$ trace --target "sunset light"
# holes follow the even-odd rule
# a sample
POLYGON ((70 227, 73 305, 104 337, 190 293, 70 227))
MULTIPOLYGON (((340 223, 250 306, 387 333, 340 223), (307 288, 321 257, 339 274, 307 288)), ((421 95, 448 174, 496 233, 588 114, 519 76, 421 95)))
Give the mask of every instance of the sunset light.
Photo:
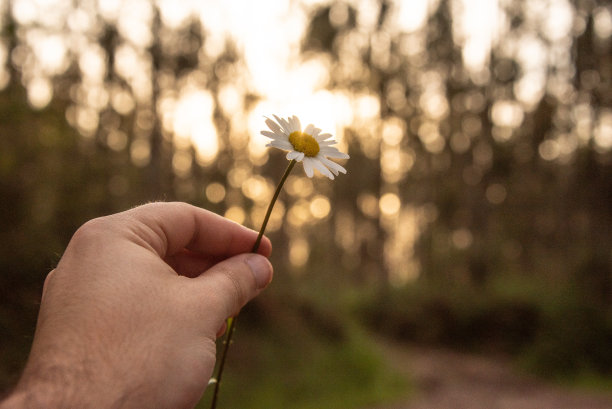
MULTIPOLYGON (((344 128, 378 114, 378 106, 364 106, 360 94, 326 90, 329 79, 330 62, 322 58, 302 58, 299 53, 310 11, 326 2, 303 1, 296 7, 283 0, 266 3, 266 7, 245 0, 231 3, 191 1, 183 2, 157 1, 162 23, 170 29, 178 29, 198 18, 207 36, 203 51, 209 58, 221 54, 226 41, 232 41, 244 58, 244 70, 234 72, 234 81, 223 89, 220 102, 228 112, 241 109, 239 101, 249 92, 262 97, 247 113, 250 154, 259 159, 265 154, 258 131, 264 115, 274 111, 286 116, 297 113, 308 123, 315 122, 334 133, 342 145, 344 128)), ((99 34, 103 21, 115 22, 125 41, 117 50, 115 69, 132 87, 138 100, 145 101, 151 97, 147 57, 142 53, 152 42, 153 3, 145 0, 99 2, 98 10, 86 6, 72 10, 61 0, 15 0, 12 5, 15 18, 22 24, 42 24, 43 28, 29 29, 27 37, 37 58, 24 66, 25 72, 31 72, 30 100, 33 106, 40 109, 49 103, 53 94, 44 78, 62 73, 67 67, 68 52, 80 55, 80 67, 84 76, 94 83, 105 75, 104 58, 86 36, 99 34), (73 31, 68 37, 59 22, 66 21, 73 31)), ((504 15, 497 1, 471 0, 453 0, 453 10, 459 17, 454 28, 456 40, 463 48, 463 57, 467 67, 478 75, 487 62, 490 49, 505 29, 504 15)), ((211 107, 206 91, 194 88, 184 90, 174 98, 174 112, 160 111, 163 117, 173 116, 174 123, 167 127, 175 133, 179 144, 187 138, 195 142, 202 164, 213 160, 219 147, 210 111, 211 107)), ((440 3, 433 0, 421 0, 412 2, 400 2, 391 9, 392 17, 386 31, 415 33, 422 29, 427 17, 440 3)), ((533 58, 543 55, 537 42, 521 38, 520 53, 528 69, 526 78, 533 83, 541 66, 533 58)), ((445 100, 434 88, 422 97, 422 103, 434 119, 443 116, 445 100)), ((554 15, 562 19, 562 26, 555 25, 550 35, 561 39, 567 32, 568 6, 563 0, 556 0, 550 4, 554 15)), ((342 25, 346 21, 347 6, 339 3, 332 8, 334 21, 342 25)), ((369 30, 374 22, 361 14, 357 24, 369 30)), ((519 94, 527 103, 533 100, 533 91, 518 89, 519 94)), ((354 0, 345 4, 368 8, 367 2, 354 0)))
MULTIPOLYGON (((612 1, 603 0, 0 0, 0 291, 0 397, 15 393, 24 399, 55 398, 55 394, 34 395, 39 366, 24 365, 28 356, 43 357, 44 341, 28 355, 29 340, 37 338, 36 312, 39 306, 52 323, 54 308, 44 309, 47 292, 75 287, 110 291, 111 301, 85 309, 94 315, 108 306, 133 336, 121 336, 117 359, 90 360, 105 367, 85 371, 99 381, 116 365, 138 375, 124 387, 113 377, 112 388, 129 407, 152 407, 141 400, 151 389, 177 398, 183 389, 192 391, 178 406, 201 408, 313 408, 462 407, 612 408, 612 1), (166 360, 158 377, 167 389, 141 386, 152 374, 137 372, 161 354, 166 360), (206 297, 207 280, 244 299, 226 304, 220 291, 206 297), (205 335, 205 350, 174 342, 205 335), (260 274, 266 257, 274 267, 273 281, 260 274), (233 339, 237 315, 221 305, 245 306, 233 339), (126 255, 128 263, 115 272, 114 251, 126 255), (135 308, 120 308, 113 300, 122 293, 135 308), (217 364, 207 386, 204 361, 217 364), (70 281, 63 269, 83 264, 70 281), (126 338, 145 347, 124 349, 126 338), (132 364, 135 350, 144 351, 143 360, 132 364), (150 275, 153 258, 163 274, 150 275), (151 320, 126 320, 134 312, 151 320), (227 378, 220 381, 228 349, 227 378), (151 203, 140 221, 138 207, 151 203), (117 224, 117 229, 103 229, 105 220, 117 224), (193 359, 174 359, 184 353, 199 355, 193 359), (154 302, 133 303, 146 295, 154 302), (177 369, 182 376, 164 376, 177 369), (157 282, 163 291, 150 291, 157 282)), ((109 382, 86 382, 67 389, 66 406, 83 408, 85 400, 70 405, 70 397, 112 398, 112 394, 82 392, 109 382)), ((71 326, 86 333, 117 320, 89 319, 71 326)), ((75 377, 61 375, 48 388, 75 377)))
MULTIPOLYGON (((56 100, 66 101, 65 119, 89 144, 100 143, 115 153, 127 152, 133 166, 146 170, 167 163, 171 170, 168 185, 192 198, 205 198, 229 218, 254 227, 261 220, 276 181, 268 175, 257 175, 257 169, 280 163, 283 154, 270 152, 268 138, 260 134, 268 117, 298 115, 303 126, 312 124, 333 135, 341 152, 357 150, 362 159, 376 164, 377 186, 359 193, 351 205, 364 217, 375 220, 393 241, 383 254, 398 283, 418 277, 420 266, 412 258, 412 248, 427 217, 400 188, 406 181, 417 181, 424 173, 449 171, 455 162, 451 155, 469 155, 471 162, 461 172, 460 182, 472 187, 484 182, 496 159, 495 144, 512 147, 518 161, 535 157, 548 163, 571 163, 580 147, 591 146, 599 153, 612 151, 610 110, 594 110, 585 95, 575 90, 576 80, 592 91, 605 81, 592 67, 574 78, 572 39, 587 28, 586 16, 568 0, 529 1, 519 8, 514 0, 436 0, 392 1, 381 7, 377 1, 275 0, 262 4, 246 0, 229 2, 118 0, 74 4, 61 0, 18 0, 1 2, 18 25, 16 47, 9 52, 8 43, 0 42, 0 88, 10 84, 10 67, 18 67, 30 107, 42 112, 56 100), (535 147, 520 141, 531 123, 531 117, 548 97, 567 103, 550 121, 555 124, 535 147), (193 177, 201 172, 212 177, 200 186, 193 177), (409 234, 396 230, 397 223, 410 224, 409 234), (523 11, 521 25, 516 28, 518 11, 523 11), (411 265, 400 269, 401 259, 411 265), (68 88, 60 84, 75 79, 68 88)), ((270 231, 277 231, 287 217, 286 229, 298 230, 335 216, 329 192, 313 193, 321 175, 317 170, 314 183, 292 175, 285 188, 291 200, 280 202, 270 222, 270 231)), ((612 11, 607 7, 597 7, 591 12, 594 37, 604 45, 612 33, 612 11)), ((510 199, 511 191, 498 182, 482 187, 487 204, 499 206, 510 199)), ((310 250, 300 239, 292 241, 290 262, 297 266, 307 263, 310 250)), ((451 240, 458 249, 467 249, 467 229, 460 228, 451 240)), ((343 235, 339 243, 359 243, 358 232, 366 225, 355 225, 352 240, 343 235)))

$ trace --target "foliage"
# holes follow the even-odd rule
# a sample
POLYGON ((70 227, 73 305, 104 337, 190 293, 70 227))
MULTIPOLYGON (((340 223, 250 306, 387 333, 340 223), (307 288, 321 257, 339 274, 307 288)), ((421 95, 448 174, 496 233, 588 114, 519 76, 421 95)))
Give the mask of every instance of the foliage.
MULTIPOLYGON (((376 404, 405 396, 410 389, 407 381, 389 370, 371 340, 341 312, 337 300, 324 306, 307 296, 294 296, 299 290, 289 293, 287 287, 279 291, 277 286, 268 296, 252 303, 241 314, 237 338, 232 351, 222 393, 221 404, 227 407, 308 408, 359 408, 369 404, 376 404)), ((202 401, 208 403, 207 393, 202 401)))
POLYGON ((448 346, 460 349, 513 356, 524 369, 542 376, 560 379, 580 379, 583 374, 605 378, 612 378, 612 315, 584 294, 576 293, 574 288, 566 286, 554 288, 543 282, 507 277, 480 289, 450 288, 445 284, 408 286, 402 289, 391 289, 371 294, 369 298, 353 302, 356 313, 368 327, 399 340, 448 346))

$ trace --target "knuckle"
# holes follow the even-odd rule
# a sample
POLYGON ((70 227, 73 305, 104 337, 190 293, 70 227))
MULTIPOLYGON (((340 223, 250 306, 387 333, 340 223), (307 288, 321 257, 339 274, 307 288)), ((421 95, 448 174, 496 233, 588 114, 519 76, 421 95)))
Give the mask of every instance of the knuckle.
POLYGON ((230 308, 229 314, 237 313, 240 308, 246 303, 246 292, 239 277, 238 272, 232 268, 222 267, 221 273, 223 277, 224 295, 229 296, 228 300, 228 304, 230 308))
POLYGON ((111 218, 108 216, 90 220, 77 229, 73 235, 63 256, 69 255, 90 255, 93 253, 100 253, 101 250, 113 242, 108 238, 112 235, 116 235, 118 226, 114 226, 111 218))
POLYGON ((232 289, 232 291, 235 300, 237 300, 239 304, 243 304, 245 297, 244 291, 235 271, 235 270, 228 269, 226 272, 226 277, 232 289))
POLYGON ((81 226, 77 230, 73 236, 72 240, 76 242, 87 242, 98 239, 100 236, 100 234, 108 230, 108 223, 105 217, 100 217, 88 221, 81 226))

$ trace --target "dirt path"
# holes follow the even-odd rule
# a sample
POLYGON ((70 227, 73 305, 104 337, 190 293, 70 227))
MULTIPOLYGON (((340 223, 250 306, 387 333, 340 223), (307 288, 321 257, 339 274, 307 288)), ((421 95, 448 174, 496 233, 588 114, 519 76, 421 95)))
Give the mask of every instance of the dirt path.
POLYGON ((381 341, 382 348, 392 364, 412 378, 417 386, 416 396, 408 402, 399 402, 395 404, 370 409, 612 409, 612 392, 608 394, 582 391, 568 391, 558 386, 549 384, 540 380, 517 374, 508 363, 496 359, 435 349, 411 346, 407 347, 381 341))

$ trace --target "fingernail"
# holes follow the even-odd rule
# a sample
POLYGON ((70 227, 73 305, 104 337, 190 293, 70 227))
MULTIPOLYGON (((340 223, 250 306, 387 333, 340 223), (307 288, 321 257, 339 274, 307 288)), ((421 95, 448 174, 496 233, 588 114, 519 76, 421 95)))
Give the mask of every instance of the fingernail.
POLYGON ((251 255, 246 258, 246 262, 249 266, 255 278, 256 284, 258 289, 262 289, 268 285, 272 278, 272 266, 268 260, 264 257, 259 255, 251 255))

